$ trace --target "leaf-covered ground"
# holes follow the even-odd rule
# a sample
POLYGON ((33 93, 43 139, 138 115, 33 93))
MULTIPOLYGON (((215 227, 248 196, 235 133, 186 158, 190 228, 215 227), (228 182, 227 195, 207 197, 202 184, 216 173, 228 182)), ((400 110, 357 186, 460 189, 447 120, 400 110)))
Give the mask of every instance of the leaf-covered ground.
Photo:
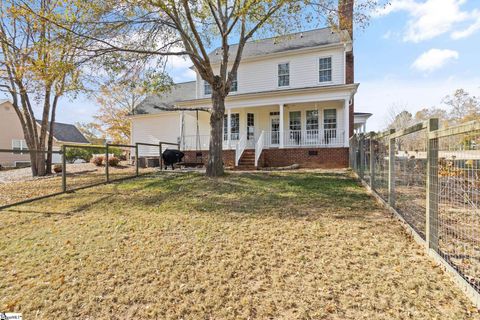
POLYGON ((211 180, 197 173, 166 173, 79 191, 0 212, 0 311, 22 312, 25 319, 361 319, 480 319, 480 315, 449 277, 424 254, 423 249, 410 238, 399 223, 378 206, 362 187, 343 171, 331 172, 232 173, 222 179, 211 180))

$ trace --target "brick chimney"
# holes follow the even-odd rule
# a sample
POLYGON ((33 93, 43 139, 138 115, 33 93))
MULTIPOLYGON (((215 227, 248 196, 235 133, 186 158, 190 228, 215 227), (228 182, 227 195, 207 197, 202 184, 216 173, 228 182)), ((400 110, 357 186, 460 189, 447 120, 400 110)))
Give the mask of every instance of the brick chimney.
MULTIPOLYGON (((338 0, 339 26, 341 30, 347 30, 353 42, 353 14, 354 0, 338 0)), ((352 51, 346 53, 346 80, 346 84, 354 84, 354 59, 353 48, 352 51)), ((349 137, 353 136, 354 118, 354 104, 352 98, 352 104, 350 105, 349 116, 350 123, 349 128, 349 137)))

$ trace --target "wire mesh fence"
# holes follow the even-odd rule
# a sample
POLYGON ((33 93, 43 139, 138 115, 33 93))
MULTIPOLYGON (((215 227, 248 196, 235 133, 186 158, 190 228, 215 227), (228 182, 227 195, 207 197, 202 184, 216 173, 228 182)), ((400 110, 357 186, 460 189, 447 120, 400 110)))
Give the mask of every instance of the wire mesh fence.
POLYGON ((480 121, 439 130, 437 118, 430 120, 396 132, 392 131, 387 133, 355 136, 350 139, 350 166, 371 189, 378 196, 404 220, 428 249, 429 253, 452 271, 458 281, 477 306, 480 306, 480 121), (371 158, 369 167, 363 156, 371 158), (370 145, 368 153, 364 145, 370 145), (371 179, 365 173, 370 171, 371 179))
POLYGON ((393 175, 395 179, 394 184, 395 196, 394 207, 421 237, 425 240, 425 231, 426 217, 425 213, 426 207, 426 175, 427 153, 426 147, 427 137, 427 132, 426 128, 394 139, 395 155, 395 162, 393 175))
POLYGON ((438 149, 438 162, 433 171, 438 185, 436 197, 438 201, 438 214, 433 222, 437 229, 435 241, 439 254, 464 276, 467 281, 472 284, 476 290, 480 292, 480 184, 480 150, 471 142, 480 142, 480 131, 443 137, 439 138, 435 145, 438 149))
MULTIPOLYGON (((161 168, 162 160, 162 150, 166 150, 167 146, 179 146, 175 143, 161 142, 157 144, 148 144, 140 143, 133 145, 109 144, 104 146, 86 145, 66 145, 60 146, 49 152, 23 149, 0 149, 0 210, 13 205, 19 204, 46 197, 114 181, 136 177, 140 175, 154 172, 161 168), (46 160, 50 156, 52 160, 51 173, 35 175, 32 172, 31 162, 37 163, 39 159, 46 160)), ((39 167, 46 168, 45 164, 39 167)))

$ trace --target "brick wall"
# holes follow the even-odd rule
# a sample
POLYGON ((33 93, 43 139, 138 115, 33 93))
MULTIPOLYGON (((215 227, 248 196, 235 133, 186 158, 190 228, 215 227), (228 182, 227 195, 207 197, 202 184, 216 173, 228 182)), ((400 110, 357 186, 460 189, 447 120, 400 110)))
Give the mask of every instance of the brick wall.
MULTIPOLYGON (((202 151, 183 151, 185 155, 184 160, 184 162, 196 162, 202 160, 203 163, 206 164, 208 160, 208 151, 204 150, 202 151), (199 155, 197 158, 197 153, 199 153, 199 155), (201 153, 201 158, 200 156, 201 153)), ((224 166, 231 167, 233 167, 235 162, 235 151, 233 150, 224 150, 223 153, 224 162, 224 166)))
POLYGON ((343 168, 348 167, 348 148, 291 148, 286 149, 264 149, 262 155, 259 161, 259 166, 270 167, 279 167, 288 166, 294 164, 298 164, 303 168, 343 168))
MULTIPOLYGON (((344 168, 348 167, 348 160, 349 152, 348 148, 290 148, 286 149, 264 149, 259 160, 259 167, 282 167, 294 164, 298 164, 303 168, 344 168)), ((235 152, 234 150, 224 150, 224 165, 228 167, 234 167, 235 152)), ((184 160, 186 162, 197 162, 196 151, 184 151, 185 155, 184 160)), ((206 164, 208 159, 208 151, 199 151, 202 155, 203 164, 206 164)))

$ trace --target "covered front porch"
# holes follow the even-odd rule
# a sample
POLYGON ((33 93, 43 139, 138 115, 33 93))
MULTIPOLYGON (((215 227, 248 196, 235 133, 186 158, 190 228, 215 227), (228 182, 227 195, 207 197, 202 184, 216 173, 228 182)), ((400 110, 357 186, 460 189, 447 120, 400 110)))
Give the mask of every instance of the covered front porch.
MULTIPOLYGON (((237 166, 245 150, 249 150, 255 154, 255 167, 264 149, 325 148, 348 148, 350 126, 350 105, 352 97, 357 87, 346 87, 340 88, 315 88, 298 92, 289 92, 277 97, 276 94, 254 98, 233 96, 227 99, 224 121, 223 149, 235 151, 235 165, 237 166)), ((180 147, 186 151, 204 151, 209 149, 210 135, 209 114, 204 112, 192 112, 186 111, 181 114, 181 126, 180 147)), ((194 103, 199 105, 198 100, 194 103)))
MULTIPOLYGON (((349 126, 348 101, 342 100, 324 101, 325 102, 281 104, 276 106, 264 106, 237 108, 227 108, 224 120, 223 150, 235 150, 235 165, 238 165, 244 151, 250 149, 255 151, 255 166, 257 166, 259 157, 264 149, 281 148, 331 148, 348 147, 348 130, 349 126)), ((197 151, 208 150, 210 140, 208 116, 194 113, 182 113, 182 134, 180 140, 181 149, 187 151, 197 151), (187 130, 185 123, 190 123, 187 130), (195 133, 191 132, 193 126, 195 133)))

